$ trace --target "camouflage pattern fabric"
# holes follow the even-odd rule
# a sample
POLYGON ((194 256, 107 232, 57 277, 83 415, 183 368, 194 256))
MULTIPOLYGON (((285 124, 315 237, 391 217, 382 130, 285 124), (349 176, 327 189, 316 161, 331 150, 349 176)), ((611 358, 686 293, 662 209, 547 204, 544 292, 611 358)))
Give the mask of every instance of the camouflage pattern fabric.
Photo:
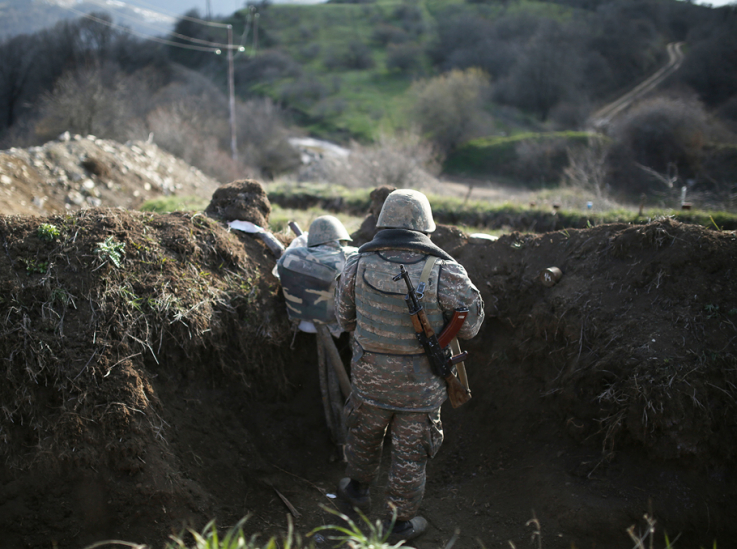
POLYGON ((391 515, 393 506, 397 509, 397 520, 408 520, 416 516, 425 491, 427 460, 436 454, 443 440, 443 434, 439 408, 427 413, 399 413, 373 406, 352 397, 346 405, 345 413, 348 430, 346 457, 348 462, 347 475, 368 486, 378 474, 383 448, 383 441, 387 428, 391 429, 392 456, 387 489, 386 514, 391 515))
MULTIPOLYGON (((416 354, 417 343, 408 339, 403 353, 382 353, 367 351, 355 340, 351 367, 352 393, 346 408, 346 422, 349 429, 346 451, 348 477, 369 485, 377 474, 381 458, 383 435, 388 427, 392 431, 392 456, 388 487, 388 502, 397 506, 399 520, 408 520, 415 517, 424 493, 426 461, 437 453, 443 439, 439 405, 448 397, 444 380, 432 374, 429 361, 424 354, 416 354)), ((341 327, 347 331, 357 331, 357 325, 361 320, 357 312, 369 306, 361 302, 368 294, 362 293, 362 263, 370 257, 372 261, 385 261, 388 269, 399 271, 399 264, 424 266, 427 255, 416 251, 383 250, 358 254, 348 259, 338 280, 335 305, 336 315, 341 327)), ((453 260, 438 259, 433 268, 437 289, 423 297, 423 304, 430 308, 425 299, 436 300, 432 305, 449 317, 457 308, 468 307, 469 313, 466 322, 457 335, 462 339, 469 339, 477 334, 484 319, 483 301, 478 290, 469 279, 464 268, 453 260)), ((371 307, 385 308, 385 314, 391 316, 394 311, 403 310, 406 323, 411 326, 411 321, 404 298, 405 291, 371 307)), ((438 331, 443 326, 432 326, 438 331)))
MULTIPOLYGON (((408 309, 404 297, 408 291, 403 279, 394 282, 393 277, 400 272, 400 265, 404 264, 416 289, 428 257, 423 255, 412 263, 396 262, 383 252, 361 253, 361 260, 357 266, 354 292, 356 304, 356 323, 355 338, 364 350, 373 352, 406 355, 424 355, 423 349, 416 337, 415 332, 408 316, 408 309)), ((422 301, 427 317, 434 329, 440 330, 444 324, 443 315, 437 300, 438 277, 441 267, 436 263, 431 270, 422 301)))
POLYGON ((286 302, 288 314, 291 320, 305 320, 316 321, 327 324, 334 324, 336 321, 334 309, 334 291, 335 277, 341 271, 346 259, 358 251, 355 247, 341 246, 337 243, 330 243, 317 246, 289 248, 276 264, 286 302))
MULTIPOLYGON (((447 397, 444 380, 432 374, 428 358, 422 352, 414 339, 408 339, 405 353, 380 353, 368 351, 355 341, 353 350, 352 377, 353 391, 363 400, 377 406, 394 410, 425 411, 439 407, 447 397)), ((434 293, 438 309, 449 317, 457 308, 467 307, 469 312, 466 322, 458 334, 459 339, 468 339, 476 335, 484 319, 483 301, 478 290, 469 279, 464 268, 455 261, 438 260, 433 268, 437 270, 437 289, 434 293)), ((353 256, 347 260, 337 285, 335 306, 336 316, 343 330, 357 332, 357 309, 364 307, 363 303, 355 304, 361 293, 356 291, 356 286, 364 283, 357 280, 361 265, 368 256, 380 256, 375 252, 353 256)), ((382 251, 380 257, 399 272, 399 264, 423 266, 427 254, 410 251, 382 251)), ((387 316, 403 308, 405 321, 411 328, 411 322, 404 298, 404 294, 395 294, 393 306, 385 304, 387 316)), ((440 331, 442 325, 432 327, 440 331)), ((429 308, 429 304, 423 299, 424 305, 429 308)))

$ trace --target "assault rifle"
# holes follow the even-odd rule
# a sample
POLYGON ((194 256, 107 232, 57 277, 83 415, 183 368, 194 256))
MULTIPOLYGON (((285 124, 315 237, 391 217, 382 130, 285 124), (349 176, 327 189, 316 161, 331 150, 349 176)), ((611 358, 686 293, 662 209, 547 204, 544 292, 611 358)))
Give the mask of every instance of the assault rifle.
POLYGON ((405 298, 416 336, 428 357, 433 373, 441 377, 446 381, 449 399, 454 409, 460 406, 471 398, 470 390, 464 387, 453 372, 453 366, 463 361, 469 354, 465 351, 453 356, 448 346, 461 328, 468 315, 468 309, 455 310, 453 316, 438 336, 430 325, 426 313, 414 288, 404 265, 400 265, 400 274, 393 277, 394 282, 403 277, 408 289, 408 293, 405 298))

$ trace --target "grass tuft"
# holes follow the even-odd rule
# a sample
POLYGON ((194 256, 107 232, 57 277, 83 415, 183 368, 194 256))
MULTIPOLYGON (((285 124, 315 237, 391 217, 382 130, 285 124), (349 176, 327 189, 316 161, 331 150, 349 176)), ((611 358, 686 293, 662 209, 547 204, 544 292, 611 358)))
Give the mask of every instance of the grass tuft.
POLYGON ((37 230, 37 236, 42 240, 49 241, 53 241, 60 236, 60 231, 55 225, 47 223, 42 223, 37 230))
POLYGON ((102 265, 104 265, 108 260, 113 263, 115 267, 120 268, 122 261, 122 254, 124 254, 125 243, 116 241, 113 236, 108 236, 104 242, 99 242, 95 251, 102 265))

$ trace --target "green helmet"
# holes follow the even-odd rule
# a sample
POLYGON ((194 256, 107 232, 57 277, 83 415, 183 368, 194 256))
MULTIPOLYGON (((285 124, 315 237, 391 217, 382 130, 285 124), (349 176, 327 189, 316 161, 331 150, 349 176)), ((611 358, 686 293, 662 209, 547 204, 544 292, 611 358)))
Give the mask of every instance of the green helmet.
POLYGON ((431 233, 437 228, 433 220, 431 207, 427 198, 424 194, 418 191, 406 189, 392 191, 387 197, 380 212, 377 222, 377 229, 393 228, 414 230, 425 233, 431 233))
POLYGON ((336 217, 327 215, 316 218, 311 224, 309 230, 307 244, 308 247, 316 246, 322 244, 344 240, 351 241, 352 239, 343 225, 336 217))

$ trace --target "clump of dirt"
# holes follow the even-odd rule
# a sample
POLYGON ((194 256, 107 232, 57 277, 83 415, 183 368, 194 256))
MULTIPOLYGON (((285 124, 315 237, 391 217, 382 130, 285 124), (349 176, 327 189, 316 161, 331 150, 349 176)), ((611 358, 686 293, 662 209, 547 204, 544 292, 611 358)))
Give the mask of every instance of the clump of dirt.
POLYGON ((260 227, 268 227, 268 222, 271 211, 271 205, 264 189, 260 182, 253 180, 241 180, 232 182, 220 187, 214 192, 212 199, 205 212, 210 216, 227 221, 239 220, 244 221, 249 221, 260 227))
POLYGON ((370 195, 371 203, 369 207, 369 214, 364 220, 360 228, 355 233, 351 235, 354 245, 359 245, 371 240, 376 232, 376 226, 380 212, 387 197, 392 191, 396 190, 396 187, 386 186, 382 186, 371 191, 370 195))
POLYGON ((196 196, 207 200, 218 186, 218 182, 206 176, 180 159, 160 149, 153 143, 135 141, 122 144, 90 135, 85 137, 64 133, 58 140, 27 149, 13 148, 0 152, 0 213, 13 214, 46 215, 94 207, 112 207, 139 208, 145 200, 163 196, 196 196))
MULTIPOLYGON (((296 529, 302 534, 337 519, 326 511, 344 470, 325 424, 318 381, 314 335, 291 333, 278 283, 271 274, 275 259, 258 239, 228 232, 221 223, 197 213, 161 215, 94 208, 60 217, 0 217, 4 253, 0 257, 0 353, 5 357, 0 392, 0 450, 5 467, 0 473, 0 528, 8 545, 76 547, 103 539, 123 539, 158 547, 185 525, 200 528, 213 517, 224 527, 249 514, 247 533, 279 534, 287 529, 285 498, 297 510, 296 529), (60 234, 38 229, 43 222, 54 225, 60 234)), ((683 546, 728 546, 737 534, 734 467, 737 438, 737 286, 733 285, 737 236, 662 219, 644 226, 613 225, 535 235, 509 234, 492 243, 474 240, 455 228, 440 226, 432 238, 462 263, 484 296, 487 320, 479 336, 466 344, 473 399, 461 409, 443 408, 446 442, 430 465, 422 512, 431 526, 413 545, 419 549, 444 548, 459 527, 458 547, 522 545, 529 534, 525 526, 535 513, 545 548, 632 546, 625 530, 649 511, 672 538, 680 533, 683 546), (544 286, 539 273, 555 265, 564 273, 556 285, 544 286)), ((372 489, 378 503, 387 477, 384 473, 372 489)), ((338 342, 347 364, 348 337, 338 342)), ((379 518, 379 504, 368 517, 379 518)))

